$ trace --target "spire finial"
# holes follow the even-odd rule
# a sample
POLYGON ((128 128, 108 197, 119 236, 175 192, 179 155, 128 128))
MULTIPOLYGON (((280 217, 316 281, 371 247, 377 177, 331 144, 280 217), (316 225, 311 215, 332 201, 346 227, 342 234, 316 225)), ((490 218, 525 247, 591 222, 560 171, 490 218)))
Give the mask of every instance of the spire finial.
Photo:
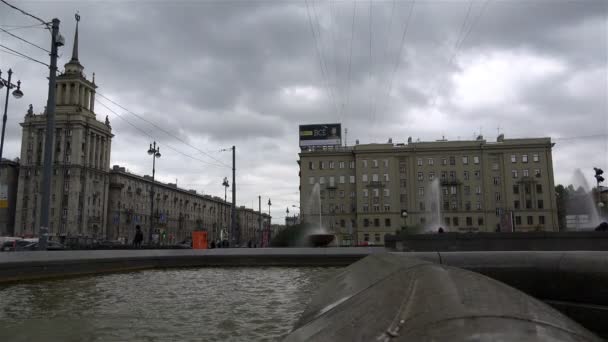
POLYGON ((78 61, 78 24, 80 20, 80 16, 78 12, 75 14, 76 24, 76 28, 75 32, 73 49, 71 61, 78 61))

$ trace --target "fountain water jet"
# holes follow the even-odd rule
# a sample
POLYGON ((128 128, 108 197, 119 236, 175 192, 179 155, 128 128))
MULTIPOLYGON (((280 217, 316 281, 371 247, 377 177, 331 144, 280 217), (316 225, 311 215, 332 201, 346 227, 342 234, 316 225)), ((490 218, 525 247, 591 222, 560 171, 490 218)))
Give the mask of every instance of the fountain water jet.
POLYGON ((425 206, 425 210, 429 213, 427 216, 428 220, 424 228, 425 232, 433 233, 438 231, 439 228, 444 226, 443 225, 441 213, 441 188, 440 184, 439 179, 436 178, 428 184, 425 188, 424 199, 425 206))
POLYGON ((313 187, 307 203, 308 215, 310 221, 306 228, 304 244, 311 245, 317 247, 326 246, 334 240, 334 235, 328 232, 323 225, 322 218, 322 207, 320 193, 320 183, 315 183, 313 187), (319 221, 315 222, 314 218, 318 218, 319 221), (315 209, 319 211, 315 214, 315 209))
POLYGON ((587 213, 589 217, 588 227, 584 228, 592 229, 598 226, 601 220, 599 214, 597 206, 596 201, 591 190, 592 190, 587 181, 582 171, 577 168, 574 172, 573 180, 573 184, 576 189, 582 188, 585 193, 580 195, 587 213))

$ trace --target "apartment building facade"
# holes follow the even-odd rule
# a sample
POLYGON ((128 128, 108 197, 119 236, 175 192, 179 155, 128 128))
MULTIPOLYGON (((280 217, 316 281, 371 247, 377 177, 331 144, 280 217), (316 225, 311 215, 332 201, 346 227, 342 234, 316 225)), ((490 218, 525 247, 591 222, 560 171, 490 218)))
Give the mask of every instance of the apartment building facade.
POLYGON ((471 232, 557 230, 557 219, 550 138, 506 139, 501 135, 496 142, 488 142, 481 137, 471 141, 459 141, 409 142, 405 144, 370 144, 341 147, 304 148, 300 154, 300 194, 303 222, 318 222, 319 209, 312 206, 311 197, 320 196, 320 207, 323 226, 336 235, 337 244, 348 245, 366 243, 383 244, 385 234, 392 234, 405 228, 417 231, 432 231, 442 226, 446 231, 471 232))

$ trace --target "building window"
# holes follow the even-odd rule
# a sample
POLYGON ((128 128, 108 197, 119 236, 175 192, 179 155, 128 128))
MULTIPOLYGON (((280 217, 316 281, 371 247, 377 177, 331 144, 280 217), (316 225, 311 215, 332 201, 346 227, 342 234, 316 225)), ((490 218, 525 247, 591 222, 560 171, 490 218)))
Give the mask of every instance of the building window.
POLYGON ((384 211, 386 212, 390 212, 390 204, 385 204, 384 207, 384 211))
POLYGON ((519 200, 515 200, 514 203, 514 209, 520 209, 520 202, 519 200))
POLYGON ((455 186, 451 186, 450 188, 450 192, 452 195, 456 195, 457 193, 457 187, 455 186))
POLYGON ((400 185, 403 189, 404 188, 407 186, 407 180, 405 179, 401 179, 400 181, 400 185))
MULTIPOLYGON (((369 235, 370 234, 366 233, 364 235, 364 241, 369 242, 369 235)), ((366 227, 370 224, 368 224, 364 226, 366 226, 366 227)))
POLYGON ((420 219, 420 223, 424 225, 426 222, 426 218, 425 217, 421 217, 420 219))
POLYGON ((433 166, 434 164, 434 160, 433 158, 429 158, 428 157, 427 162, 429 166, 433 166))
POLYGON ((466 225, 470 227, 471 226, 473 225, 472 221, 473 223, 472 217, 466 217, 466 225))
POLYGON ((373 189, 373 196, 375 197, 379 197, 379 189, 375 188, 377 189, 373 189))
POLYGON ((499 164, 497 163, 492 163, 492 170, 499 170, 499 164))
POLYGON ((374 168, 378 168, 378 160, 372 160, 372 167, 374 168))
POLYGON ((391 190, 387 189, 382 190, 384 191, 384 195, 385 197, 389 197, 390 195, 390 191, 391 190))
POLYGON ((445 217, 444 220, 445 224, 448 226, 450 226, 450 217, 445 217))
POLYGON ((381 238, 379 233, 376 233, 374 236, 375 241, 376 243, 380 243, 380 238, 381 238))
POLYGON ((329 185, 330 187, 334 187, 335 185, 335 180, 334 176, 330 176, 329 179, 329 185))
POLYGON ((523 156, 522 154, 522 163, 527 163, 528 161, 528 155, 524 154, 523 156))
POLYGON ((455 158, 454 156, 451 156, 449 157, 450 165, 455 165, 455 158))
POLYGON ((340 161, 339 163, 339 167, 340 169, 344 169, 345 167, 345 163, 344 161, 340 161))
POLYGON ((476 209, 478 210, 482 210, 481 202, 479 201, 477 202, 476 203, 476 209))
POLYGON ((329 161, 329 169, 334 169, 334 161, 329 161))
POLYGON ((528 169, 524 169, 522 172, 522 176, 524 177, 528 177, 529 175, 529 171, 528 169))
POLYGON ((532 201, 530 200, 526 200, 526 209, 531 209, 532 207, 532 201))
POLYGON ((516 163, 517 161, 516 155, 511 155, 511 161, 512 163, 516 163))
POLYGON ((519 186, 517 185, 513 185, 513 194, 519 194, 519 186))
POLYGON ((470 194, 470 186, 464 186, 464 192, 465 196, 469 196, 470 194))
POLYGON ((468 156, 464 156, 463 155, 462 160, 463 165, 468 165, 468 156))
POLYGON ((521 216, 516 216, 515 219, 516 225, 521 225, 522 223, 521 216))
POLYGON ((417 158, 417 164, 418 166, 422 166, 423 165, 423 161, 422 158, 417 158))
POLYGON ((525 194, 530 194, 531 192, 531 188, 530 184, 525 184, 524 187, 525 194))
POLYGON ((419 187, 418 190, 418 195, 420 196, 424 196, 424 187, 419 187))
POLYGON ((447 164, 448 166, 447 159, 446 158, 442 158, 442 165, 446 166, 447 164))
POLYGON ((387 159, 383 160, 383 164, 385 168, 388 168, 389 166, 389 161, 390 160, 387 159))
POLYGON ((369 193, 368 194, 368 189, 363 189, 363 197, 368 197, 369 193))
POLYGON ((458 209, 457 201, 452 201, 451 204, 451 209, 454 210, 458 209))
POLYGON ((533 216, 527 216, 527 224, 529 225, 533 225, 533 216))
POLYGON ((539 169, 535 169, 534 171, 535 177, 540 178, 541 176, 541 170, 539 169))
POLYGON ((378 182, 378 174, 372 174, 372 181, 374 182, 378 182))
POLYGON ((469 171, 464 171, 464 172, 463 176, 464 180, 469 180, 469 171))
POLYGON ((367 168, 368 164, 368 161, 366 160, 362 160, 362 164, 363 168, 367 168))
POLYGON ((512 170, 512 178, 516 179, 517 177, 518 179, 518 171, 516 170, 512 170))
POLYGON ((321 176, 319 179, 319 184, 325 184, 325 177, 321 176))
POLYGON ((385 227, 391 227, 391 220, 390 218, 386 218, 385 221, 385 227))
POLYGON ((353 190, 350 194, 350 197, 353 198, 357 195, 356 194, 353 190))
POLYGON ((373 210, 374 212, 378 212, 380 211, 380 207, 379 204, 374 204, 373 206, 373 210))
POLYGON ((349 167, 350 169, 354 169, 355 167, 355 163, 354 161, 350 161, 349 163, 349 167))
POLYGON ((479 180, 480 178, 480 172, 481 171, 478 170, 474 171, 474 173, 475 179, 479 180))
POLYGON ((478 217, 478 226, 481 226, 479 227, 483 226, 483 221, 484 223, 483 217, 478 217))
POLYGON ((545 216, 541 216, 543 215, 539 216, 539 223, 540 225, 544 225, 545 223, 545 216))
POLYGON ((374 218, 374 225, 375 227, 379 227, 380 225, 380 219, 378 218, 374 218))
POLYGON ((446 171, 442 171, 441 174, 441 180, 444 181, 445 181, 447 177, 447 173, 446 171))
POLYGON ((544 204, 543 200, 538 200, 537 203, 537 208, 540 209, 544 209, 544 204))
POLYGON ((319 161, 319 169, 321 170, 325 169, 325 162, 323 161, 319 161))
POLYGON ((384 181, 387 182, 389 181, 389 174, 387 173, 385 174, 384 175, 384 181))
POLYGON ((450 171, 450 179, 451 181, 455 181, 456 179, 456 172, 454 171, 450 171))
POLYGON ((423 202, 419 202, 419 209, 420 211, 424 211, 425 209, 425 203, 423 202))
POLYGON ((340 184, 344 184, 345 182, 345 176, 339 176, 339 182, 340 184))
POLYGON ((455 226, 459 226, 459 219, 458 217, 454 217, 453 220, 453 225, 455 226))
POLYGON ((475 156, 473 157, 474 161, 474 164, 479 164, 480 162, 479 156, 475 156))
POLYGON ((367 174, 363 174, 362 177, 362 182, 368 182, 368 178, 367 174))
POLYGON ((500 185, 500 177, 494 177, 493 180, 494 185, 500 185))
POLYGON ((481 194, 481 188, 482 187, 478 186, 476 188, 476 194, 479 195, 481 194))
POLYGON ((423 181, 424 179, 424 177, 423 172, 418 172, 417 175, 418 181, 423 181))
POLYGON ((369 205, 367 204, 363 204, 362 206, 363 212, 368 212, 369 210, 369 205))
POLYGON ((432 171, 430 172, 429 173, 429 181, 433 181, 435 177, 435 173, 432 171))
POLYGON ((539 162, 539 154, 533 154, 533 161, 535 162, 539 162))
POLYGON ((540 184, 536 184, 536 192, 537 194, 541 194, 542 192, 542 185, 540 184))
POLYGON ((466 211, 470 211, 471 209, 471 203, 472 202, 469 201, 465 202, 465 209, 466 211))
POLYGON ((340 190, 339 192, 339 196, 340 198, 344 198, 345 196, 345 192, 344 190, 340 190))

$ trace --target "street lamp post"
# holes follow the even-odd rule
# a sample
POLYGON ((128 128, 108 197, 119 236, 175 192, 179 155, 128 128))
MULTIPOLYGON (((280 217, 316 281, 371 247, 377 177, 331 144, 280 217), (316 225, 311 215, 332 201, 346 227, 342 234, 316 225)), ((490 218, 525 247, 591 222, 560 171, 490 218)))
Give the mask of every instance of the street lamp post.
POLYGON ((227 189, 230 185, 227 177, 224 177, 222 184, 224 186, 225 190, 225 194, 224 205, 222 211, 223 215, 222 216, 222 227, 220 228, 222 231, 227 227, 224 227, 224 224, 226 220, 226 210, 225 206, 227 202, 227 189))
POLYGON ((8 101, 10 96, 10 90, 16 87, 16 90, 13 91, 13 96, 18 99, 22 97, 24 93, 20 89, 21 82, 19 80, 16 85, 11 82, 11 77, 13 73, 10 68, 7 73, 8 77, 6 80, 1 78, 1 70, 0 73, 0 90, 2 87, 6 87, 6 96, 4 110, 1 135, 0 142, 0 162, 2 159, 3 153, 3 149, 5 133, 5 128, 7 119, 7 115, 8 101))
POLYGON ((152 183, 150 192, 151 194, 151 201, 150 220, 150 224, 148 236, 148 242, 151 243, 152 241, 153 224, 154 212, 154 196, 155 162, 156 159, 162 157, 159 151, 160 149, 156 144, 155 140, 152 145, 151 143, 147 153, 153 157, 152 183))

